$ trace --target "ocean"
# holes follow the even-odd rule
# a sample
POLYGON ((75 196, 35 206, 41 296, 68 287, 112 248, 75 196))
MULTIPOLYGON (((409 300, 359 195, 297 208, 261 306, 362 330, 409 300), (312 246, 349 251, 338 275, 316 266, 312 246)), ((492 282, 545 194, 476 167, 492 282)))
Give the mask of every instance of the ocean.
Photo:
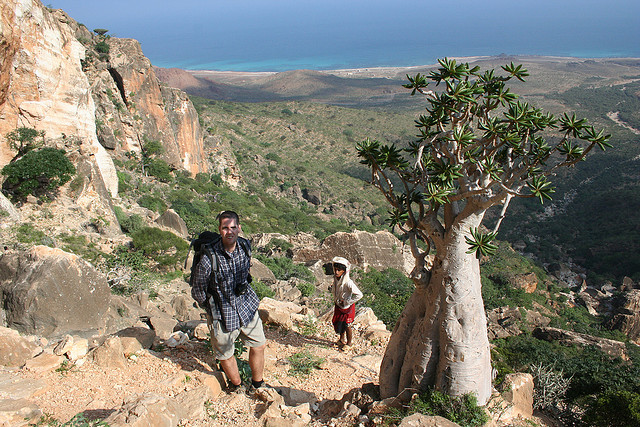
POLYGON ((403 3, 387 0, 190 0, 179 2, 164 0, 114 0, 107 2, 87 2, 83 0, 51 0, 50 7, 60 8, 90 29, 105 28, 113 36, 139 39, 144 53, 155 66, 200 70, 241 71, 282 71, 296 69, 312 69, 317 70, 387 66, 407 66, 432 64, 442 57, 517 55, 565 56, 585 58, 618 57, 640 57, 640 3, 635 0, 541 0, 535 1, 488 0, 484 2, 461 0, 445 3, 423 0, 403 3))

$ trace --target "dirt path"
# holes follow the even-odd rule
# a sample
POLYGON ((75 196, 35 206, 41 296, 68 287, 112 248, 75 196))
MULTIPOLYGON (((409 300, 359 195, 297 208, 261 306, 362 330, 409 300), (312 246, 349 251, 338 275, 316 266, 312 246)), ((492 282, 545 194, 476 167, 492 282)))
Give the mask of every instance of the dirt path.
MULTIPOLYGON (((90 419, 103 419, 122 406, 127 399, 149 392, 172 397, 202 385, 207 377, 213 374, 212 359, 206 342, 193 339, 181 347, 158 352, 146 351, 128 360, 126 368, 121 369, 97 367, 90 359, 83 364, 62 372, 54 371, 43 375, 21 370, 22 377, 44 379, 48 386, 33 400, 46 415, 64 423, 80 412, 90 419)), ((368 382, 377 382, 377 372, 386 342, 374 346, 361 340, 349 350, 341 351, 333 345, 334 335, 329 325, 320 324, 315 334, 307 336, 291 331, 269 328, 265 330, 268 340, 266 352, 265 379, 272 386, 283 389, 310 402, 312 409, 312 425, 326 425, 327 420, 323 420, 317 411, 313 411, 314 403, 329 399, 339 399, 350 390, 368 382), (288 358, 302 351, 306 351, 324 360, 319 369, 311 372, 308 376, 291 374, 292 363, 288 358)), ((190 420, 183 426, 203 426, 207 425, 234 426, 238 425, 259 426, 260 402, 243 395, 228 395, 223 392, 217 399, 206 404, 206 414, 199 419, 190 420)))

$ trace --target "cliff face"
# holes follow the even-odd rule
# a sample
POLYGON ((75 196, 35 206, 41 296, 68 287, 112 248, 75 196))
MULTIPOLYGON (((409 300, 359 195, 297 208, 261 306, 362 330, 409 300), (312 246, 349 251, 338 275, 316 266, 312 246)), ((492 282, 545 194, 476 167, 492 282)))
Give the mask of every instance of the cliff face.
POLYGON ((138 41, 130 39, 104 38, 109 47, 108 59, 104 61, 85 61, 85 68, 92 85, 92 94, 97 105, 98 137, 103 146, 118 153, 132 151, 139 153, 146 141, 159 141, 164 148, 163 159, 175 169, 187 169, 192 175, 207 171, 207 163, 203 151, 203 138, 196 111, 191 102, 183 92, 161 85, 155 74, 150 62, 143 54, 138 41))
POLYGON ((192 175, 207 171, 207 161, 203 151, 203 139, 196 111, 184 93, 177 90, 161 86, 148 59, 143 55, 138 41, 95 36, 60 10, 50 11, 37 0, 1 0, 0 12, 0 167, 8 163, 14 154, 3 137, 10 131, 23 126, 45 131, 48 139, 75 136, 81 141, 82 151, 93 158, 99 170, 99 174, 112 197, 117 195, 117 177, 112 158, 130 151, 140 153, 144 141, 159 141, 164 148, 163 158, 175 169, 187 169, 192 175), (105 42, 109 48, 108 54, 99 54, 95 49, 97 42, 105 42))
MULTIPOLYGON (((29 127, 45 131, 48 138, 56 138, 67 135, 74 135, 80 139, 82 151, 93 157, 108 190, 113 197, 117 194, 117 176, 112 160, 97 140, 95 125, 95 106, 91 95, 89 82, 81 67, 81 62, 84 58, 85 49, 76 39, 65 22, 65 14, 50 14, 38 0, 4 0, 0 8, 0 136, 18 127, 29 127)), ((0 146, 0 166, 5 165, 14 156, 6 141, 1 141, 0 146)))

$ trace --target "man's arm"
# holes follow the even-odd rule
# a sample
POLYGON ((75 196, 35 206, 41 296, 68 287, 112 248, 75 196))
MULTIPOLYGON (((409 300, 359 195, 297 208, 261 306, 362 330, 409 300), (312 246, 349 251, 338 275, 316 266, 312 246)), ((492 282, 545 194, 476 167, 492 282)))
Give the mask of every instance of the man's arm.
POLYGON ((201 308, 206 308, 208 304, 206 290, 207 292, 208 283, 211 272, 211 263, 207 256, 202 256, 194 272, 193 286, 191 290, 191 295, 201 308))

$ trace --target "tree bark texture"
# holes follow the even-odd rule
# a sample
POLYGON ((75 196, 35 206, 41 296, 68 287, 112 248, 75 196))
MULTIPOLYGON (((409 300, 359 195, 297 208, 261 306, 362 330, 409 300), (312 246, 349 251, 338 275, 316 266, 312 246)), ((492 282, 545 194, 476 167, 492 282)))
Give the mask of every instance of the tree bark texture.
POLYGON ((383 398, 396 396, 406 389, 424 390, 431 386, 450 395, 457 396, 474 392, 480 405, 484 405, 491 395, 491 366, 486 317, 482 298, 479 262, 474 254, 467 254, 468 246, 464 237, 471 227, 478 227, 483 215, 473 215, 453 225, 446 232, 442 247, 438 248, 428 285, 417 287, 407 304, 394 329, 381 366, 380 375, 380 389, 383 398))

